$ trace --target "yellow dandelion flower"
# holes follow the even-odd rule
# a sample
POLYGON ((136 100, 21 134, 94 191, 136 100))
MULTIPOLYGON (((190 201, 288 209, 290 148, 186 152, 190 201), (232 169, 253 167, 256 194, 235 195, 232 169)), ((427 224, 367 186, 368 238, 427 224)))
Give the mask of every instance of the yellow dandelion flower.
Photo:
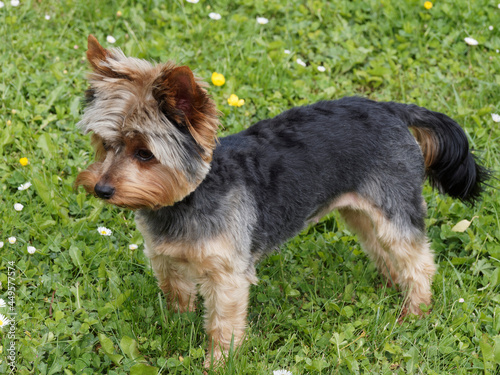
POLYGON ((213 72, 211 79, 213 84, 216 86, 220 86, 224 85, 225 81, 225 79, 224 75, 216 72, 213 72))
POLYGON ((424 8, 428 10, 429 10, 433 7, 433 3, 430 1, 426 1, 424 4, 424 8))
POLYGON ((230 106, 234 106, 241 107, 245 103, 244 99, 239 99, 237 95, 233 94, 228 98, 228 103, 230 106))
POLYGON ((28 163, 28 158, 24 157, 20 159, 19 162, 22 166, 26 166, 28 163))

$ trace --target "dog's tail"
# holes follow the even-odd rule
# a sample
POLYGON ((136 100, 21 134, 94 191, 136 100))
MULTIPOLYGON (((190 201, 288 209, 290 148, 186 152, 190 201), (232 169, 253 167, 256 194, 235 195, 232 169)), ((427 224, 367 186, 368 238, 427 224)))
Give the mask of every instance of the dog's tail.
POLYGON ((471 153, 467 137, 463 129, 452 119, 446 115, 417 106, 391 102, 386 104, 390 112, 394 113, 406 123, 412 131, 423 153, 427 176, 432 186, 442 192, 468 203, 474 204, 482 193, 486 182, 491 176, 491 172, 477 162, 477 158, 471 153))

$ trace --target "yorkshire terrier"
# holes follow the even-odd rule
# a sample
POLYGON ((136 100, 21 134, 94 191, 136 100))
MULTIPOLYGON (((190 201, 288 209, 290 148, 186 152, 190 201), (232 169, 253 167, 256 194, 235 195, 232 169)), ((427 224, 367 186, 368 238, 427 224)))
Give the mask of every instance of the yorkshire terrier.
POLYGON ((239 133, 218 139, 219 113, 204 84, 185 66, 177 66, 172 63, 156 64, 124 55, 120 49, 105 49, 90 34, 87 54, 92 70, 88 77, 90 87, 86 93, 86 108, 78 125, 84 133, 90 133, 97 161, 78 175, 76 183, 108 203, 136 210, 136 223, 145 240, 145 253, 150 259, 156 277, 170 307, 181 312, 194 310, 197 292, 203 297, 205 308, 205 326, 210 340, 206 364, 226 356, 232 344, 239 346, 244 336, 250 285, 257 282, 255 264, 262 256, 335 209, 358 236, 364 250, 375 263, 380 273, 405 291, 405 313, 422 315, 421 305, 431 305, 431 284, 436 268, 426 235, 424 221, 426 206, 422 196, 422 186, 425 179, 442 192, 470 203, 477 201, 490 172, 477 163, 469 148, 467 137, 459 125, 448 116, 414 105, 374 101, 358 97, 349 97, 291 109, 271 119, 262 120, 239 133))

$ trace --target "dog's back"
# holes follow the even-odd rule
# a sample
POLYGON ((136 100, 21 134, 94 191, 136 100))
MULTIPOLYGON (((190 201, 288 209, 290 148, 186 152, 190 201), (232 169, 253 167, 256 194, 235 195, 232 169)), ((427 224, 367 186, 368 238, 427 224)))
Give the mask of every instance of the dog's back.
POLYGON ((218 183, 216 190, 241 185, 255 200, 257 219, 252 250, 260 252, 270 249, 294 235, 309 222, 328 212, 343 194, 355 192, 375 205, 389 218, 393 218, 405 226, 423 231, 425 211, 422 207, 421 190, 426 171, 436 186, 464 200, 475 199, 487 175, 484 169, 476 164, 469 150, 467 140, 461 128, 447 116, 418 107, 395 103, 381 103, 356 97, 327 101, 289 110, 271 119, 260 121, 244 131, 221 139, 214 153, 211 174, 218 183), (408 128, 417 128, 416 137, 425 147, 421 150, 408 128), (460 179, 468 181, 465 188, 460 179), (465 190, 457 193, 457 186, 465 190), (451 174, 452 182, 447 179, 451 174))
MULTIPOLYGON (((242 184, 256 200, 258 211, 257 227, 255 233, 254 250, 261 251, 272 248, 300 231, 306 223, 342 194, 355 191, 369 190, 376 186, 386 185, 394 186, 411 180, 412 188, 419 193, 424 174, 424 166, 420 150, 404 123, 377 103, 359 98, 348 98, 343 100, 319 102, 313 105, 291 109, 271 119, 260 121, 244 131, 220 140, 220 146, 215 149, 211 173, 221 178, 226 175, 232 186, 242 184)), ((398 190, 391 207, 400 206, 409 189, 398 190)), ((384 191, 378 191, 376 199, 377 203, 383 199, 378 197, 384 191)))

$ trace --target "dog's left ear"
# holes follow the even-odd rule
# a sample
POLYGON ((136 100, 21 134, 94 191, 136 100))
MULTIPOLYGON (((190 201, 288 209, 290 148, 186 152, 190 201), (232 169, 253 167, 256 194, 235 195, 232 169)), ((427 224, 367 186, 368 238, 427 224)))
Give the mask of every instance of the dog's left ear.
POLYGON ((172 117, 180 124, 186 126, 188 130, 197 143, 203 150, 205 154, 210 155, 215 146, 217 127, 218 129, 218 118, 216 106, 210 97, 197 81, 189 67, 185 66, 180 66, 168 71, 156 95, 162 109, 167 115, 172 117))

